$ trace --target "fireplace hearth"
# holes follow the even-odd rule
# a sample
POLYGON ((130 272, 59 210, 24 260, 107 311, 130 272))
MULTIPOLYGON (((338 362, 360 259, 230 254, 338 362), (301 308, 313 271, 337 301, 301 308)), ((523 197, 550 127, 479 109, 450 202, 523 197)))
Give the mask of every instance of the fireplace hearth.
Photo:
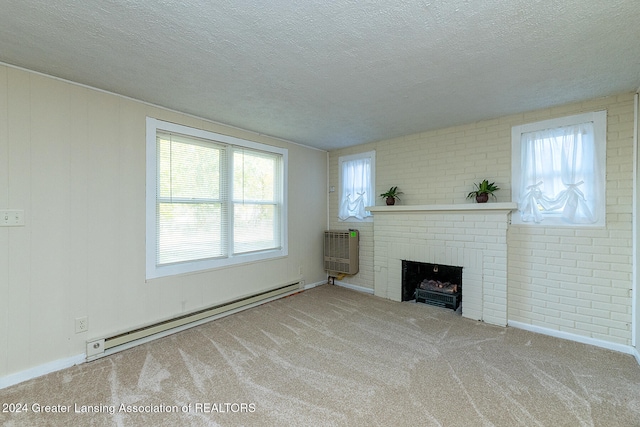
POLYGON ((462 300, 462 267, 435 264, 402 260, 402 301, 409 301, 414 299, 418 302, 444 307, 457 310, 462 300))

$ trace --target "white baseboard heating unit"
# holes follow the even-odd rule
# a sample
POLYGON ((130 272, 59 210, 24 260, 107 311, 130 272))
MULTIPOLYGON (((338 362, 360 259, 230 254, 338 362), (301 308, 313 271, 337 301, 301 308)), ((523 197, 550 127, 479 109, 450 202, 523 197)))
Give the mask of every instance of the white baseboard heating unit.
POLYGON ((300 282, 296 282, 257 294, 245 297, 169 319, 108 337, 87 341, 86 357, 89 361, 121 351, 128 348, 181 331, 254 306, 295 293, 300 291, 300 282))
POLYGON ((350 229, 352 230, 330 230, 324 232, 324 268, 333 276, 340 273, 352 275, 359 271, 359 231, 350 229))

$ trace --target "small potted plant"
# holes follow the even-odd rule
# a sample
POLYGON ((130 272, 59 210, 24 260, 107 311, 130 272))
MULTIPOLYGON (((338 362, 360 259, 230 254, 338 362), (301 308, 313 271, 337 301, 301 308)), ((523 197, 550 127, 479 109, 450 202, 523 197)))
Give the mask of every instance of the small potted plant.
POLYGON ((396 186, 392 186, 387 192, 380 194, 380 198, 381 197, 386 200, 386 204, 389 205, 394 205, 396 200, 400 200, 401 199, 397 196, 404 193, 398 191, 398 187, 396 186))
POLYGON ((487 203, 490 194, 495 200, 496 196, 492 193, 500 189, 500 188, 495 185, 495 181, 490 183, 486 179, 479 183, 475 183, 476 190, 470 192, 467 196, 467 198, 475 198, 478 203, 487 203))

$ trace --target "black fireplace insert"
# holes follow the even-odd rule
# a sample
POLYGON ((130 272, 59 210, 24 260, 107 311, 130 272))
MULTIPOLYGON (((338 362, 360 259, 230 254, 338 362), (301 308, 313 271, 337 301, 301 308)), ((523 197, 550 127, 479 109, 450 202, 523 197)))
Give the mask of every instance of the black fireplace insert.
POLYGON ((402 301, 407 301, 414 300, 425 303, 450 308, 457 311, 462 299, 462 267, 418 262, 412 261, 402 260, 402 301))

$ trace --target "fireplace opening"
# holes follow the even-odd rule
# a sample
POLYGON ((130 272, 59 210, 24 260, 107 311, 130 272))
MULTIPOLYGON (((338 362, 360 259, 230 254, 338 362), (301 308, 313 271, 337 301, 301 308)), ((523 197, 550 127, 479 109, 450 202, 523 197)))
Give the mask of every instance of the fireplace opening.
POLYGON ((444 265, 402 260, 402 301, 409 301, 415 299, 416 301, 457 310, 462 300, 462 267, 444 265))

